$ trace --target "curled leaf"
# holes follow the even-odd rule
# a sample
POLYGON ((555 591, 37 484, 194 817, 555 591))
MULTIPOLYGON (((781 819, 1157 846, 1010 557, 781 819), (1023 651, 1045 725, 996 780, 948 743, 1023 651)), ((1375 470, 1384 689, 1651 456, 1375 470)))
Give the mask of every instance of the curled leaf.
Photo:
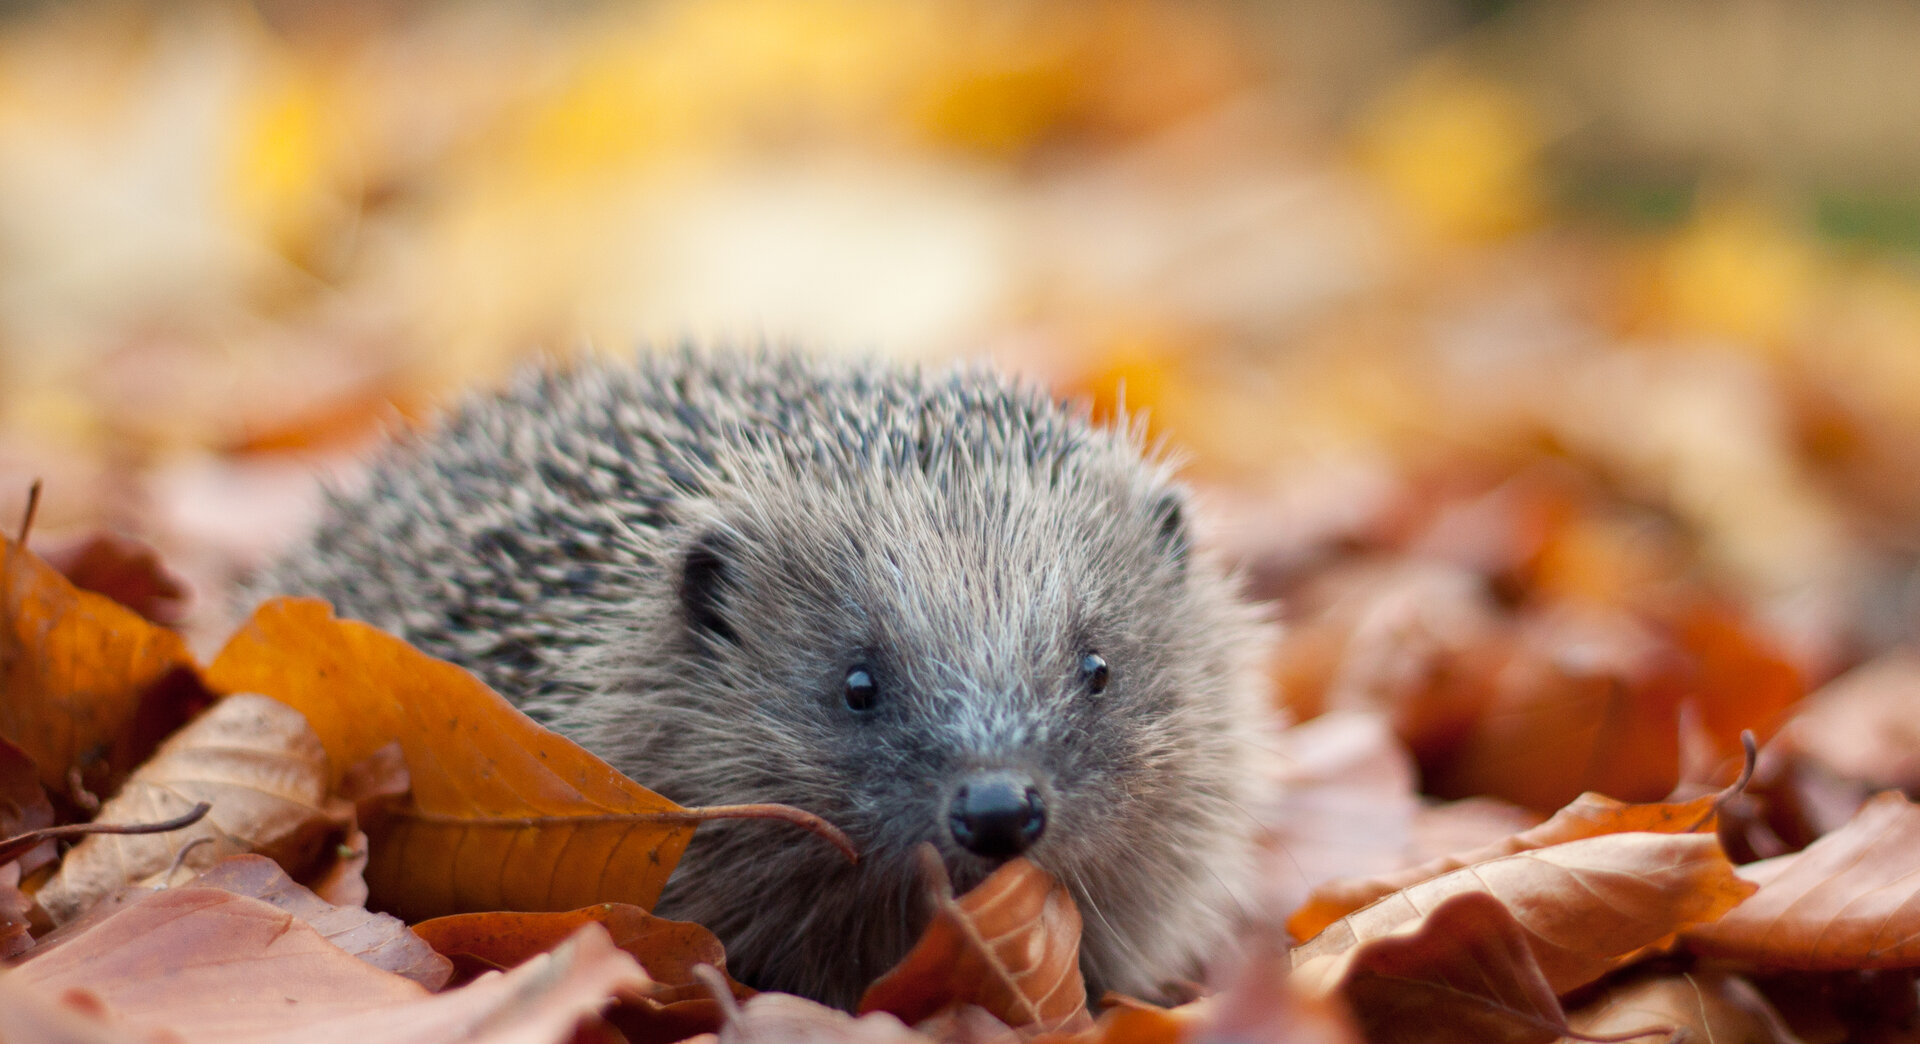
POLYGON ((1870 799, 1846 825, 1797 852, 1740 867, 1740 877, 1759 886, 1753 896, 1722 919, 1693 928, 1686 937, 1694 951, 1768 966, 1806 970, 1837 970, 1920 966, 1920 875, 1914 874, 1914 854, 1920 851, 1920 806, 1889 790, 1870 799))
POLYGON ((1555 993, 1562 993, 1672 943, 1680 931, 1719 919, 1755 889, 1738 877, 1713 836, 1698 834, 1669 835, 1639 832, 1585 839, 1477 863, 1409 887, 1347 916, 1292 952, 1296 969, 1317 958, 1338 954, 1420 919, 1451 895, 1484 891, 1504 904, 1526 935, 1528 946, 1555 993))
POLYGON ((0 536, 0 734, 31 756, 49 793, 66 793, 69 769, 77 770, 88 789, 108 794, 200 697, 194 662, 183 638, 104 596, 79 590, 45 561, 18 544, 0 536))
POLYGON ((1308 902, 1290 917, 1286 927, 1296 938, 1308 939, 1339 918, 1393 892, 1475 863, 1576 840, 1626 832, 1689 833, 1711 826, 1718 795, 1708 795, 1683 803, 1629 804, 1598 794, 1587 792, 1543 823, 1464 854, 1446 856, 1398 872, 1361 880, 1331 882, 1316 889, 1308 902))
POLYGON ((957 901, 938 856, 930 846, 922 846, 922 865, 934 894, 935 912, 920 940, 902 961, 868 988, 857 1009, 860 1013, 887 1011, 912 1024, 954 1005, 976 1004, 1017 1030, 1079 1030, 1091 1024, 1078 958, 1081 919, 1065 886, 1023 857, 1011 860, 957 901))
POLYGON ((1296 984, 1316 993, 1336 992, 1345 999, 1369 1042, 1503 1042, 1507 1044, 1546 1044, 1567 1032, 1565 1017, 1552 986, 1534 959, 1530 936, 1504 904, 1485 892, 1453 894, 1426 913, 1340 953, 1325 954, 1295 967, 1296 984))
POLYGON ((844 835, 810 814, 773 805, 729 810, 686 810, 626 778, 574 743, 539 726, 475 677, 362 623, 335 619, 322 601, 283 599, 264 604, 226 646, 208 672, 209 683, 219 691, 263 691, 298 709, 312 724, 339 774, 397 740, 412 782, 411 795, 368 831, 373 841, 365 878, 376 902, 412 920, 476 910, 569 910, 613 900, 651 908, 700 820, 718 815, 771 815, 788 819, 844 845, 844 835))

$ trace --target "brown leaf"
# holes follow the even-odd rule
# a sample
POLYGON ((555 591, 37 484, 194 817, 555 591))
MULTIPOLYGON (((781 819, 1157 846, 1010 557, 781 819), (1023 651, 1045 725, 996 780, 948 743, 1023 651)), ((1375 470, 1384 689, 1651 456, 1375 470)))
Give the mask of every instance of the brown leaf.
POLYGON ((1920 789, 1920 653, 1902 650, 1860 666, 1818 690, 1801 703, 1777 740, 1781 749, 1810 757, 1843 778, 1862 781, 1876 788, 1920 789))
MULTIPOLYGON (((53 825, 54 810, 38 780, 33 761, 22 749, 0 738, 0 841, 53 825)), ((56 853, 54 842, 49 840, 17 856, 0 855, 0 863, 14 861, 18 863, 20 876, 26 876, 54 860, 56 853)))
POLYGON ((1442 857, 1412 868, 1364 880, 1331 882, 1316 889, 1306 904, 1288 919, 1287 928, 1295 938, 1309 939, 1336 920, 1384 896, 1472 864, 1575 840, 1627 832, 1677 833, 1704 830, 1713 824, 1713 809, 1720 795, 1709 795, 1684 803, 1627 804, 1599 794, 1584 794, 1539 825, 1466 853, 1442 857))
POLYGON ((1605 992, 1568 1016, 1569 1027, 1584 1040, 1638 1035, 1649 1041, 1736 1041, 1745 1044, 1799 1044, 1797 1039, 1751 982, 1723 972, 1712 970, 1634 979, 1611 986, 1605 992), (1668 1034, 1659 1038, 1648 1034, 1657 1028, 1668 1034))
MULTIPOLYGON (((421 922, 412 929, 431 946, 454 961, 463 973, 510 968, 539 953, 548 951, 587 923, 598 923, 607 929, 615 945, 638 960, 652 981, 638 999, 624 1003, 608 1017, 631 1041, 672 1041, 721 1028, 723 1011, 693 969, 702 964, 725 972, 725 950, 711 932, 696 923, 665 920, 629 904, 603 904, 568 912, 493 912, 453 915, 421 922)), ((732 996, 744 1002, 755 993, 727 976, 724 980, 732 996)))
POLYGON ((262 696, 239 695, 224 700, 169 739, 101 810, 97 822, 120 823, 151 822, 172 818, 199 800, 213 804, 207 816, 189 828, 165 834, 88 836, 73 848, 36 898, 56 924, 72 918, 101 896, 170 869, 184 847, 202 836, 211 839, 186 854, 183 865, 197 871, 231 855, 255 850, 287 866, 306 867, 326 837, 342 827, 346 810, 327 801, 327 757, 300 713, 262 696))
POLYGON ((214 888, 191 885, 155 893, 95 923, 91 930, 44 955, 31 957, 1 981, 25 986, 44 996, 85 997, 136 1031, 167 1031, 198 1041, 354 1042, 361 1044, 450 1040, 564 1042, 617 996, 644 987, 646 977, 632 960, 613 948, 600 928, 588 925, 573 940, 505 975, 492 975, 459 990, 429 996, 420 985, 347 955, 296 916, 255 899, 214 888))
POLYGON ((1845 826, 1800 851, 1740 867, 1741 877, 1758 885, 1758 892, 1724 918, 1688 931, 1687 942, 1694 951, 1775 967, 1812 970, 1912 967, 1920 964, 1920 875, 1914 875, 1915 853, 1920 851, 1920 807, 1889 790, 1870 799, 1845 826))
POLYGON ((333 906, 290 878, 276 862, 258 855, 240 855, 223 860, 190 882, 191 887, 215 888, 258 899, 299 918, 335 946, 373 966, 419 983, 429 991, 439 991, 453 974, 453 964, 396 918, 355 906, 333 906))
POLYGON ((1447 897, 1425 913, 1346 950, 1296 962, 1296 985, 1316 993, 1338 992, 1345 999, 1369 1043, 1429 1041, 1493 1042, 1546 1044, 1565 1032, 1566 1022, 1555 991, 1533 957, 1535 938, 1498 899, 1484 892, 1463 892, 1447 897))
POLYGON ((1693 691, 1692 663, 1657 630, 1624 611, 1568 607, 1522 615, 1501 649, 1492 649, 1476 664, 1477 676, 1454 678, 1454 684, 1485 691, 1488 699, 1458 746, 1439 759, 1423 759, 1427 790, 1442 797, 1495 796, 1544 812, 1561 807, 1585 790, 1649 801, 1670 794, 1679 778, 1679 706, 1693 691))
POLYGON ((1530 950, 1556 993, 1562 993, 1671 943, 1678 931, 1718 919, 1754 890, 1739 878, 1712 835, 1625 833, 1570 842, 1478 863, 1405 888, 1340 920, 1292 952, 1296 969, 1313 959, 1336 955, 1424 916, 1447 897, 1466 892, 1487 892, 1507 906, 1526 933, 1530 950))
POLYGON ((306 882, 320 897, 336 905, 365 906, 370 893, 364 877, 372 846, 369 837, 360 826, 362 822, 377 821, 391 804, 410 790, 411 784, 400 745, 397 741, 388 744, 360 763, 349 767, 336 790, 337 796, 353 805, 355 818, 336 847, 332 860, 324 865, 306 882))
POLYGON ((588 924, 551 953, 538 956, 503 975, 488 976, 469 985, 397 1009, 368 1011, 285 1030, 273 1038, 276 1044, 329 1044, 345 1040, 368 1044, 459 1040, 487 1044, 560 1044, 584 1039, 578 1035, 584 1027, 600 1025, 596 1015, 616 999, 645 988, 647 978, 632 959, 612 946, 601 927, 588 924))
POLYGON ((1029 860, 1014 858, 961 898, 955 901, 939 858, 928 845, 922 849, 923 870, 933 889, 934 914, 920 940, 898 965, 869 986, 858 1007, 859 1012, 887 1011, 910 1023, 918 1023, 952 1004, 976 1004, 1016 1029, 1031 1032, 1082 1029, 1091 1024, 1078 957, 1082 921, 1065 887, 1029 860))
POLYGON ((1664 625, 1674 641, 1690 657, 1690 701, 1699 710, 1700 722, 1718 754, 1728 757, 1739 750, 1741 732, 1752 730, 1762 742, 1775 734, 1808 691, 1801 671, 1773 641, 1732 606, 1711 599, 1697 598, 1673 612, 1664 625))
POLYGON ((192 658, 181 635, 151 623, 105 596, 80 591, 42 559, 0 536, 0 733, 31 756, 49 793, 66 794, 69 768, 78 769, 86 787, 96 793, 109 793, 186 714, 201 698, 192 658))
MULTIPOLYGON (((684 809, 622 776, 574 743, 542 728, 466 671, 428 656, 370 626, 334 618, 322 601, 283 599, 264 604, 227 645, 208 672, 209 684, 218 691, 263 691, 303 712, 318 733, 338 774, 398 740, 412 781, 411 796, 375 826, 367 880, 377 903, 411 920, 475 910, 568 910, 612 900, 651 908, 704 812, 684 809)), ((816 818, 787 809, 784 817, 838 835, 816 818)))
POLYGON ((428 995, 419 984, 379 970, 341 951, 294 915, 257 900, 218 889, 189 886, 153 893, 101 920, 88 931, 58 947, 32 953, 10 974, 50 996, 77 989, 91 994, 116 1015, 139 1028, 165 1028, 196 1037, 233 1036, 284 1026, 290 1004, 297 1004, 303 1021, 405 1003, 428 995))
POLYGON ((149 621, 165 626, 177 626, 183 620, 189 592, 184 582, 166 568, 153 548, 137 540, 104 531, 68 546, 49 552, 43 557, 78 589, 99 593, 130 609, 149 621))

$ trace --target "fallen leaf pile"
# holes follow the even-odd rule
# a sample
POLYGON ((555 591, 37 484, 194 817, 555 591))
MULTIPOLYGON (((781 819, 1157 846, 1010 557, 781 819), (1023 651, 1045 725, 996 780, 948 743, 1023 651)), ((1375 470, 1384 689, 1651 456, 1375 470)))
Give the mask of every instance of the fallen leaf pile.
MULTIPOLYGON (((1078 970, 1079 915, 1062 885, 1018 858, 957 900, 929 850, 930 920, 915 950, 869 988, 856 1018, 726 980, 722 947, 702 928, 646 914, 700 819, 743 814, 780 816, 844 846, 834 830, 795 809, 681 810, 535 724, 466 673, 311 601, 267 602, 204 670, 157 626, 72 583, 15 541, 4 541, 9 713, 0 748, 7 800, 0 808, 0 925, 9 953, 0 1039, 39 1039, 44 1033, 174 1035, 191 1040, 284 1040, 351 1031, 394 1040, 430 1039, 459 1025, 556 1041, 582 1031, 667 1042, 718 1031, 724 1039, 955 1040, 997 1035, 1088 1042, 1198 1039, 1297 1008, 1299 1025, 1265 1024, 1273 1039, 1550 1041, 1595 1025, 1674 1033, 1684 1024, 1786 1026, 1767 999, 1805 974, 1920 969, 1913 918, 1920 808, 1892 791, 1864 801, 1850 821, 1800 849, 1736 866, 1721 839, 1737 827, 1761 837, 1759 813, 1731 811, 1766 797, 1790 806, 1792 789, 1757 795, 1738 785, 1686 801, 1637 805, 1585 794, 1542 824, 1374 878, 1324 881, 1287 918, 1288 959, 1248 959, 1229 989, 1168 1010, 1117 997, 1094 1019, 1078 970), (157 692, 191 692, 207 708, 170 734, 97 805, 98 824, 176 826, 159 832, 87 835, 53 859, 43 838, 60 808, 91 808, 83 771, 153 717, 133 712, 157 692), (1675 1013, 1651 996, 1709 988, 1723 1001, 1675 1013), (504 1002, 501 983, 538 975, 504 1002), (51 729, 70 713, 87 731, 51 729)), ((1363 765, 1393 737, 1327 716, 1293 730, 1289 740, 1355 752, 1331 764, 1363 765)), ((1285 785, 1290 801, 1335 784, 1300 777, 1285 785)), ((1248 945, 1277 954, 1285 936, 1249 930, 1248 945)), ((1412 807, 1406 823, 1448 806, 1412 807)))
POLYGON ((1904 77, 1920 28, 1894 4, 1664 3, 1270 4, 1137 0, 1043 6, 998 0, 664 0, 634 3, 134 3, 4 5, 0 27, 0 530, 45 479, 45 509, 20 539, 0 540, 0 1040, 1039 1041, 1882 1041, 1920 1039, 1920 464, 1917 105, 1904 77), (848 1013, 737 983, 713 934, 648 912, 703 819, 772 816, 844 848, 836 831, 798 809, 681 809, 524 717, 470 675, 313 602, 276 601, 229 620, 230 589, 312 519, 319 475, 352 484, 365 446, 526 356, 692 338, 992 359, 1169 442, 1199 495, 1195 519, 1285 627, 1270 673, 1291 729, 1274 742, 1258 887, 1231 951, 1157 998, 1085 997, 1077 963, 1080 916, 1058 881, 1019 859, 964 896, 930 872, 921 942, 848 1013))

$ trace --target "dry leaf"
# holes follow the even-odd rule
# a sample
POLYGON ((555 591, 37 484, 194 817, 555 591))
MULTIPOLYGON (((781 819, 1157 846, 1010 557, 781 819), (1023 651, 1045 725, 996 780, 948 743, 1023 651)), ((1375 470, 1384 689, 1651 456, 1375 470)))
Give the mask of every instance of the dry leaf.
POLYGON ((416 982, 431 992, 440 990, 453 974, 453 964, 396 918, 355 906, 332 905, 290 878, 278 864, 259 855, 240 855, 223 860, 190 882, 190 887, 215 888, 260 900, 296 916, 331 943, 368 964, 416 982))
POLYGON ((179 722, 200 696, 192 658, 181 635, 151 623, 105 596, 78 590, 41 558, 0 536, 0 736, 18 745, 35 761, 41 783, 53 794, 67 793, 69 767, 78 770, 85 785, 95 793, 112 793, 124 776, 179 722))
POLYGON ((701 964, 719 970, 732 996, 744 1002, 755 992, 725 976, 725 953, 718 939, 702 925, 659 918, 629 904, 603 904, 574 911, 533 913, 493 912, 453 915, 417 923, 412 930, 436 950, 453 960, 463 977, 488 969, 508 969, 539 953, 549 951, 588 922, 606 927, 615 945, 639 961, 651 981, 639 997, 625 1002, 607 1017, 631 1042, 672 1041, 721 1028, 723 1011, 694 969, 701 964))
POLYGON ((765 992, 750 1000, 728 1019, 718 1035, 719 1044, 931 1044, 931 1039, 910 1029, 893 1015, 885 1012, 872 1012, 856 1018, 845 1013, 793 995, 765 992))
POLYGON ((167 1028, 197 1039, 231 1038, 285 1027, 290 1005, 296 1005, 304 1022, 422 999, 428 992, 417 983, 377 969, 341 951, 292 914, 261 901, 218 889, 189 886, 153 893, 93 924, 92 929, 52 949, 32 952, 11 974, 48 996, 75 990, 93 994, 107 1009, 137 1028, 167 1028))
MULTIPOLYGON (((519 964, 535 954, 548 951, 588 923, 598 923, 606 928, 615 945, 639 960, 652 981, 646 996, 662 1002, 693 997, 708 998, 706 985, 692 973, 694 968, 704 964, 724 971, 724 948, 709 930, 697 924, 660 918, 629 904, 602 904, 568 912, 492 912, 452 915, 417 923, 412 929, 435 950, 448 956, 472 959, 486 967, 504 969, 519 964)), ((741 1001, 750 998, 754 991, 728 979, 729 990, 741 1001)))
POLYGON ((1754 886, 1737 877, 1714 836, 1623 833, 1571 842, 1478 863, 1406 888, 1341 919, 1292 952, 1295 967, 1343 952, 1421 918, 1447 898, 1464 892, 1483 891, 1504 903, 1524 930, 1534 957, 1556 993, 1562 993, 1670 943, 1681 930, 1717 920, 1753 891, 1754 886))
POLYGON ((1720 795, 1709 795, 1684 803, 1627 804, 1599 794, 1585 793, 1544 823, 1464 854, 1445 856, 1406 870, 1360 881, 1339 881, 1318 887, 1307 903, 1290 917, 1286 925, 1295 938, 1309 939, 1336 920, 1388 894, 1466 866, 1522 852, 1586 838, 1629 832, 1677 833, 1698 831, 1712 827, 1714 807, 1720 795))
POLYGON ((409 791, 411 783, 400 746, 397 741, 385 746, 360 763, 349 767, 336 790, 336 796, 354 806, 355 819, 336 848, 332 862, 317 873, 307 883, 322 898, 337 905, 365 906, 370 892, 364 877, 372 843, 359 824, 364 821, 376 821, 391 804, 409 791))
MULTIPOLYGON (((539 726, 470 674, 364 624, 335 619, 322 601, 281 599, 263 605, 229 643, 206 674, 217 691, 263 691, 301 711, 317 732, 339 774, 398 740, 413 784, 410 798, 369 829, 373 842, 366 878, 377 903, 411 920, 475 910, 568 910, 613 900, 651 908, 701 818, 620 775, 572 742, 539 726)), ((837 834, 813 817, 795 811, 793 818, 837 834)))
POLYGON ((45 555, 45 560, 79 589, 104 595, 152 622, 169 627, 177 626, 184 618, 188 591, 184 582, 168 570, 152 547, 122 535, 103 532, 45 555))
POLYGON ((1494 795, 1543 812, 1561 807, 1586 790, 1651 801, 1670 793, 1679 779, 1679 704, 1694 691, 1691 664, 1654 629, 1626 612, 1592 607, 1564 607, 1521 616, 1503 657, 1486 659, 1478 679, 1455 679, 1454 683, 1490 693, 1462 743, 1439 762, 1423 759, 1427 790, 1442 797, 1494 795))
POLYGON ((1285 730, 1272 740, 1272 806, 1261 808, 1266 829, 1262 840, 1264 893, 1260 908, 1282 911, 1299 907, 1310 891, 1338 879, 1385 873, 1404 865, 1417 805, 1414 763, 1381 715, 1355 712, 1332 712, 1285 730))
POLYGON ((306 868, 328 834, 340 831, 347 811, 327 801, 327 757, 305 720, 293 709, 263 696, 241 695, 227 698, 171 737, 100 811, 97 823, 155 822, 175 817, 198 801, 210 802, 213 809, 194 826, 165 834, 89 836, 73 848, 36 898, 56 924, 70 919, 103 895, 169 870, 184 847, 202 837, 211 839, 184 855, 183 865, 197 872, 234 853, 259 852, 286 866, 306 868))
MULTIPOLYGON (((1705 970, 1681 974, 1635 979, 1613 985, 1595 999, 1568 1015, 1568 1025, 1585 1040, 1620 1037, 1635 1033, 1648 1042, 1724 1041, 1742 1044, 1800 1044, 1752 983, 1724 972, 1705 970), (1667 1036, 1648 1035, 1654 1029, 1664 1029, 1667 1036)), ((1574 1044, 1574 1038, 1563 1038, 1565 1044, 1574 1044)))
POLYGON ((359 1044, 466 1040, 560 1044, 620 995, 644 987, 645 975, 593 925, 562 946, 505 975, 491 975, 461 989, 430 996, 420 985, 349 956, 297 917, 264 902, 215 888, 189 886, 155 893, 94 924, 91 930, 46 954, 33 956, 2 980, 46 995, 83 996, 134 1030, 169 1030, 191 1041, 330 1042, 349 1039, 359 1044))
MULTIPOLYGON (((0 842, 54 824, 54 810, 38 780, 33 762, 24 751, 4 739, 0 739, 0 842)), ((53 841, 49 840, 19 855, 0 855, 0 863, 17 862, 20 876, 24 877, 55 859, 56 853, 53 841)))
POLYGON ((1876 787, 1920 788, 1920 655, 1902 649, 1854 669, 1803 700, 1777 740, 1786 752, 1804 754, 1840 776, 1876 787))
POLYGON ((1081 919, 1065 886, 1023 857, 1010 860, 967 894, 955 901, 940 861, 928 846, 922 848, 923 871, 934 890, 935 913, 919 941, 902 961, 868 988, 857 1009, 860 1013, 886 1011, 914 1024, 953 1004, 976 1004, 1009 1025, 1022 1031, 1079 1030, 1091 1024, 1079 962, 1081 919))
POLYGON ((1532 956, 1537 941, 1499 900, 1484 892, 1462 892, 1442 900, 1430 911, 1344 951, 1295 963, 1296 985, 1319 995, 1337 991, 1346 1001, 1369 1043, 1437 1041, 1545 1044, 1565 1033, 1566 1021, 1555 991, 1532 956))
POLYGON ((1766 966, 1807 970, 1920 967, 1920 876, 1914 873, 1920 845, 1920 807, 1889 790, 1868 801, 1846 825, 1799 852, 1740 867, 1740 877, 1759 886, 1753 896, 1722 919, 1689 930, 1687 940, 1691 950, 1766 966))

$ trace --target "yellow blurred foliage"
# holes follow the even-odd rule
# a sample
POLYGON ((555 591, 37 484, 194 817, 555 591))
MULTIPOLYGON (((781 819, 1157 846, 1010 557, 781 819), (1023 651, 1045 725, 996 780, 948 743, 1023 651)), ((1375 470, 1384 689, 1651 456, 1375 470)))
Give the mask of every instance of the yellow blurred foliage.
POLYGON ((1785 220, 1781 209, 1749 198, 1708 202, 1661 250, 1656 267, 1655 306, 1658 316, 1680 331, 1722 338, 1764 350, 1776 350, 1799 330, 1825 276, 1818 248, 1785 220))
POLYGON ((309 253, 326 220, 342 220, 349 203, 340 192, 353 173, 352 154, 342 121, 354 111, 333 81, 282 56, 238 102, 240 110, 234 121, 226 196, 244 221, 259 229, 263 237, 282 254, 299 261, 309 253))
POLYGON ((1539 116, 1518 90, 1445 59, 1423 66, 1384 92, 1367 110, 1356 129, 1354 141, 1361 167, 1384 187, 1388 195, 1431 233, 1444 239, 1474 241, 1497 240, 1533 226, 1541 217, 1542 197, 1537 166, 1544 135, 1539 116))

